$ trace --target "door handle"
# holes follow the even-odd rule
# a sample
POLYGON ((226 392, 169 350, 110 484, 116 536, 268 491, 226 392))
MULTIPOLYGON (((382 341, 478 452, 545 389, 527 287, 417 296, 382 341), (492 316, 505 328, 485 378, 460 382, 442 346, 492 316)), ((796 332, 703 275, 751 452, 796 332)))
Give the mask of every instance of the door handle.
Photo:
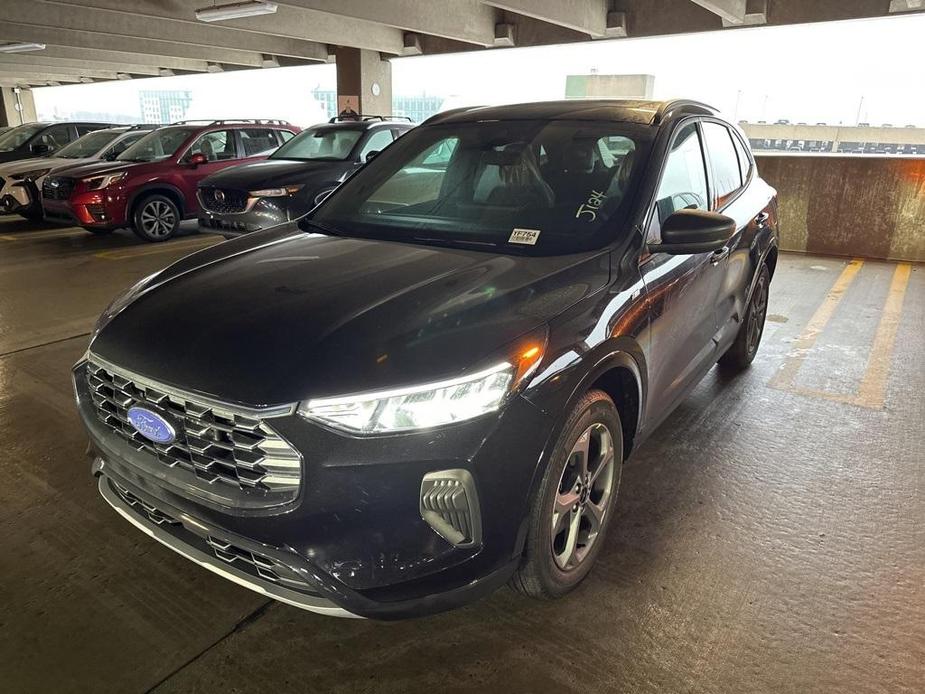
POLYGON ((729 256, 731 249, 729 246, 725 246, 720 249, 714 252, 711 256, 710 261, 714 266, 729 256))
POLYGON ((755 221, 758 227, 763 227, 768 221, 771 215, 767 212, 762 212, 756 216, 755 221))

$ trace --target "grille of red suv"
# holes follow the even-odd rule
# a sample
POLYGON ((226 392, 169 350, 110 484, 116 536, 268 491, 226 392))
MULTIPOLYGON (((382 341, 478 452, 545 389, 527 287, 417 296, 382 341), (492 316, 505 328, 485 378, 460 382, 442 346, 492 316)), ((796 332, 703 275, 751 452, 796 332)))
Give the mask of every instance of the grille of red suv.
POLYGON ((75 185, 75 180, 72 178, 57 176, 59 177, 46 177, 43 183, 42 194, 44 198, 55 200, 65 200, 69 199, 75 185))
POLYGON ((139 451, 148 453, 165 466, 185 470, 207 486, 221 485, 225 496, 242 497, 268 503, 283 503, 295 498, 301 483, 301 458, 298 452, 261 417, 250 413, 244 414, 234 408, 211 403, 174 389, 147 382, 90 360, 87 365, 87 381, 96 413, 100 421, 139 451), (130 422, 127 410, 137 406, 145 407, 161 415, 172 424, 176 432, 175 440, 168 443, 157 443, 141 435, 130 422))
POLYGON ((221 214, 244 212, 247 209, 248 197, 247 193, 241 191, 208 187, 200 188, 200 200, 205 210, 221 214))

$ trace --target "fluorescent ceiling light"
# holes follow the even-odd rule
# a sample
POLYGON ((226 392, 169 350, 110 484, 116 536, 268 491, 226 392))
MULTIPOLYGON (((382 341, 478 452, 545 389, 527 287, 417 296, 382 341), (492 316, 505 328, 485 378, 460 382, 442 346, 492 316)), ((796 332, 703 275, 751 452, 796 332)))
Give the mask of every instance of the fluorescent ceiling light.
POLYGON ((131 80, 132 78, 131 74, 125 73, 116 73, 116 75, 117 79, 122 80, 131 80))
POLYGON ((197 20, 205 22, 221 21, 267 14, 274 14, 277 10, 278 4, 264 0, 244 0, 246 1, 208 7, 196 10, 195 15, 197 20))
POLYGON ((0 44, 0 52, 7 53, 15 53, 35 51, 43 50, 46 48, 46 44, 38 43, 11 43, 7 44, 0 44))

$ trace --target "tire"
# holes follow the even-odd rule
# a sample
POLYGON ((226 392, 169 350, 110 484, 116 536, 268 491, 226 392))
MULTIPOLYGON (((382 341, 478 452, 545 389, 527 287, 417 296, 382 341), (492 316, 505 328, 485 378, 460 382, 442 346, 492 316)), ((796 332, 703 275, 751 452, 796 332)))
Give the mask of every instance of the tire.
POLYGON ((154 242, 159 242, 167 240, 175 234, 181 221, 180 211, 174 201, 163 195, 153 194, 144 197, 135 205, 132 228, 136 235, 145 241, 154 242))
POLYGON ((601 390, 592 390, 583 396, 571 413, 556 444, 548 466, 532 505, 523 557, 510 582, 515 590, 533 598, 552 599, 563 596, 578 586, 590 571, 601 549, 612 518, 622 470, 623 441, 620 417, 610 397, 601 390), (588 471, 580 485, 578 480, 587 467, 588 471), (605 454, 607 437, 611 454, 605 454))
POLYGON ((733 343, 717 362, 723 369, 733 373, 742 371, 748 368, 753 361, 757 353, 763 332, 767 311, 770 274, 766 265, 763 262, 758 272, 758 278, 744 319, 733 343))

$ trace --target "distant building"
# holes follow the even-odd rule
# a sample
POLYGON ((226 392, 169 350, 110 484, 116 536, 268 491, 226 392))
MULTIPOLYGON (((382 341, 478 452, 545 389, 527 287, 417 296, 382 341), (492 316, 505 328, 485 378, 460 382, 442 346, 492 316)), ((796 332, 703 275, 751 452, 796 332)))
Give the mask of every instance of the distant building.
POLYGON ((634 75, 608 75, 592 73, 581 75, 568 75, 566 79, 566 86, 565 95, 567 99, 580 98, 637 98, 652 99, 654 92, 655 77, 651 75, 640 74, 634 75))
MULTIPOLYGON (((420 96, 393 96, 391 114, 369 114, 373 115, 388 115, 408 117, 415 123, 419 123, 439 112, 445 100, 443 96, 418 95, 420 96)), ((330 119, 337 114, 337 98, 336 91, 317 88, 311 91, 313 97, 322 107, 330 119)))
POLYGON ((823 153, 925 156, 925 128, 910 126, 899 128, 890 126, 872 127, 866 124, 855 126, 843 126, 792 124, 780 122, 773 124, 760 123, 754 124, 743 121, 739 123, 749 139, 752 149, 756 152, 800 152, 823 153))
POLYGON ((149 123, 170 123, 183 119, 192 101, 191 92, 182 90, 143 90, 138 93, 142 122, 149 123))

